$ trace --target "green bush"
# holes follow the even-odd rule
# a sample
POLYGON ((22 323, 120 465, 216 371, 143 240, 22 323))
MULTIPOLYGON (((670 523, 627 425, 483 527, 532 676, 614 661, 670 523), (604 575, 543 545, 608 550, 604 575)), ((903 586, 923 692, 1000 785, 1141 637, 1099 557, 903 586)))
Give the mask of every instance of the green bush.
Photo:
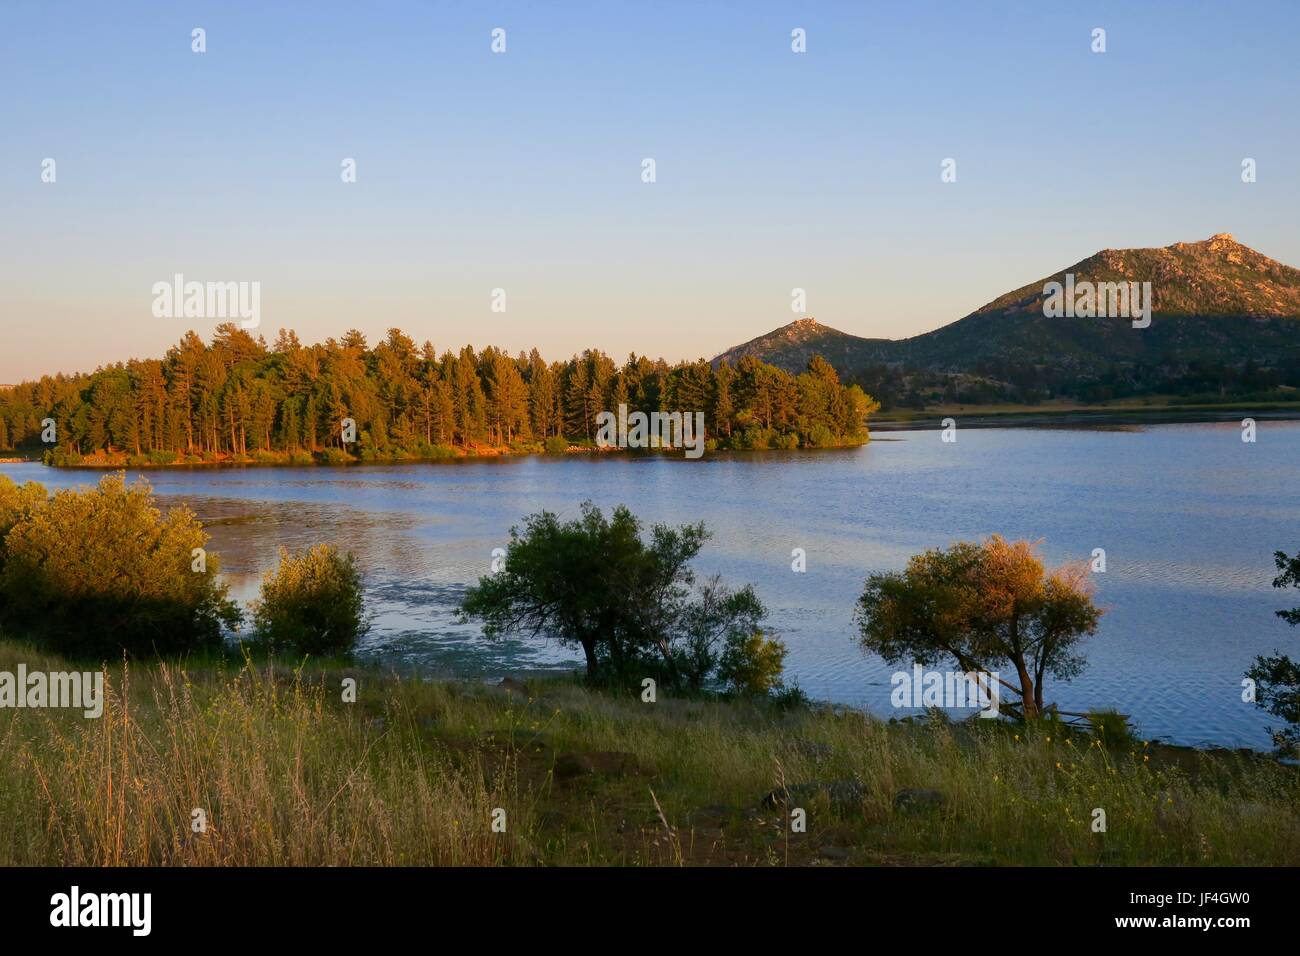
POLYGON ((0 523, 12 523, 0 547, 0 612, 9 631, 26 634, 45 649, 81 657, 118 658, 123 654, 169 654, 220 645, 224 628, 237 628, 242 616, 217 579, 217 559, 203 551, 208 538, 192 512, 182 506, 162 514, 145 480, 128 487, 123 474, 104 477, 96 488, 62 491, 46 502, 40 485, 29 485, 16 493, 12 487, 0 487, 0 523))
POLYGON ((829 427, 823 424, 817 424, 809 431, 807 441, 808 447, 817 448, 827 448, 835 446, 838 442, 836 437, 829 427))
POLYGON ((1088 719, 1094 736, 1105 748, 1113 750, 1132 750, 1140 745, 1138 738, 1133 734, 1126 716, 1113 710, 1096 710, 1090 712, 1088 719))
POLYGON ((544 448, 547 454, 557 455, 561 455, 566 453, 569 446, 568 440, 560 436, 552 436, 546 440, 544 448))
POLYGON ((439 460, 452 459, 459 457, 455 448, 444 444, 431 444, 421 441, 417 447, 413 457, 423 460, 439 460))
POLYGON ((43 454, 42 459, 44 464, 55 467, 68 467, 80 465, 84 458, 79 452, 72 448, 64 446, 57 446, 52 449, 47 449, 43 454))
POLYGON ((352 554, 341 555, 335 546, 321 544, 297 555, 281 549, 279 567, 265 576, 261 589, 261 596, 252 609, 257 641, 272 650, 325 656, 349 654, 368 628, 364 618, 364 599, 362 578, 352 554))
POLYGON ((342 464, 356 461, 357 459, 351 454, 341 449, 335 448, 326 448, 318 453, 319 460, 325 464, 342 464))
POLYGON ((733 633, 728 637, 717 668, 717 676, 730 692, 744 696, 762 696, 780 690, 782 683, 781 676, 787 649, 781 641, 765 637, 760 630, 747 634, 733 633))

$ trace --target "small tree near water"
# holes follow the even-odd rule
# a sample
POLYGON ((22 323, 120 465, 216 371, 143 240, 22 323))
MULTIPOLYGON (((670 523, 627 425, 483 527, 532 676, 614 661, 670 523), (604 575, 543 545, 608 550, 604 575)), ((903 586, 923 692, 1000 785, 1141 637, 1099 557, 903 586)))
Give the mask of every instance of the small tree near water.
POLYGON ((626 507, 618 506, 608 518, 588 501, 579 517, 565 523, 548 511, 526 517, 522 532, 513 528, 500 572, 483 576, 462 601, 461 617, 481 619, 488 638, 514 634, 551 638, 582 649, 589 681, 635 685, 648 676, 667 686, 698 691, 717 678, 744 691, 777 686, 784 647, 761 634, 759 625, 766 611, 749 585, 733 592, 714 577, 697 588, 690 565, 709 536, 702 523, 673 528, 657 524, 643 537, 640 523, 626 507), (747 652, 761 652, 761 659, 752 667, 744 666, 747 652), (728 669, 724 676, 718 670, 725 657, 728 669))
POLYGON ((1009 542, 995 534, 983 543, 959 542, 946 549, 934 549, 912 557, 903 571, 869 576, 856 610, 861 646, 889 662, 928 665, 952 660, 963 672, 1014 672, 1014 682, 1002 677, 1002 685, 1020 697, 1024 716, 1033 719, 1044 710, 1043 686, 1046 675, 1066 680, 1080 672, 1085 662, 1076 647, 1083 638, 1094 633, 1103 612, 1094 605, 1087 568, 1081 562, 1046 571, 1034 545, 1026 541, 1009 542))
POLYGON ((368 628, 364 618, 364 595, 362 578, 352 554, 342 555, 335 546, 322 544, 295 555, 282 548, 278 568, 268 573, 263 582, 260 600, 253 605, 253 619, 257 640, 270 649, 325 656, 350 653, 368 628))

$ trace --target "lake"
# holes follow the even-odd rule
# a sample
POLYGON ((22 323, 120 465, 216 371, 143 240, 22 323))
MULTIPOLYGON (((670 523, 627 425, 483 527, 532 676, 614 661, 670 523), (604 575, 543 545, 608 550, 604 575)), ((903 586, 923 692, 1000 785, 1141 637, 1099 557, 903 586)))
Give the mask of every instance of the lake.
MULTIPOLYGON (((292 549, 327 541, 355 551, 366 573, 374 625, 361 646, 361 656, 432 675, 482 677, 580 666, 580 655, 552 644, 519 641, 485 642, 476 626, 457 623, 454 607, 524 515, 544 508, 572 517, 586 498, 606 509, 622 502, 648 522, 705 522, 714 535, 694 565, 701 576, 719 572, 730 585, 753 583, 770 612, 768 624, 788 645, 787 673, 812 697, 853 705, 889 717, 892 666, 862 653, 854 641, 853 607, 869 572, 900 568, 916 551, 995 533, 1039 540, 1050 564, 1106 551, 1107 570, 1093 576, 1105 614, 1098 632, 1085 646, 1089 668, 1070 684, 1048 682, 1047 697, 1065 709, 1114 708, 1131 715, 1140 734, 1180 743, 1267 747, 1269 717, 1241 699, 1241 677, 1255 655, 1281 649, 1300 656, 1300 634, 1274 615, 1275 609, 1300 605, 1300 594, 1272 589, 1274 550, 1300 550, 1300 423, 1261 421, 1256 443, 1243 443, 1239 424, 1158 425, 1136 430, 966 429, 944 444, 937 430, 880 433, 870 445, 853 450, 715 454, 692 462, 679 457, 540 457, 376 466, 154 470, 146 474, 165 503, 187 501, 205 522, 235 597, 248 601, 282 545, 292 549), (806 573, 790 568, 795 547, 806 550, 806 573)), ((0 470, 18 481, 36 479, 53 490, 94 482, 97 474, 7 463, 0 470)))

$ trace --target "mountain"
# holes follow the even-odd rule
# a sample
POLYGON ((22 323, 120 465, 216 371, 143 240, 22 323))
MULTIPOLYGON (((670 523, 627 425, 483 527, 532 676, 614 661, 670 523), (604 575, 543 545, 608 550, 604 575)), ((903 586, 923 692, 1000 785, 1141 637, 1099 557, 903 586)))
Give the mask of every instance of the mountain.
POLYGON ((893 340, 861 338, 820 324, 812 317, 801 319, 728 350, 712 360, 715 366, 724 360, 734 366, 743 356, 752 356, 795 373, 802 372, 813 355, 821 355, 837 369, 852 369, 891 358, 898 343, 893 340))
POLYGON ((1300 271, 1243 246, 1227 233, 1206 240, 1151 249, 1106 249, 1056 273, 1011 291, 955 322, 928 333, 901 340, 861 338, 804 318, 720 354, 714 363, 750 355, 792 371, 802 371, 812 354, 821 354, 849 381, 857 381, 888 401, 890 388, 901 393, 929 390, 951 400, 963 391, 981 393, 965 400, 1034 400, 1054 396, 1105 398, 1156 391, 1243 391, 1300 385, 1300 271), (1130 318, 1053 317, 1045 314, 1044 286, 1053 281, 1065 285, 1067 273, 1078 283, 1150 282, 1151 320, 1148 328, 1134 328, 1130 318))

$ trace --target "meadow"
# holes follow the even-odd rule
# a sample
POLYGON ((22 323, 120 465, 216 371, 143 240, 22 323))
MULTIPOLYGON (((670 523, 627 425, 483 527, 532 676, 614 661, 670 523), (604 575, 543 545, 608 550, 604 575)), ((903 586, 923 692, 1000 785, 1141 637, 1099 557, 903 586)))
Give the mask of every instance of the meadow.
MULTIPOLYGON (((1070 729, 1049 721, 1026 726, 990 720, 885 722, 852 709, 819 705, 787 707, 713 697, 643 701, 639 694, 596 691, 566 677, 486 683, 420 680, 377 669, 217 658, 178 663, 108 665, 103 717, 88 720, 74 710, 0 710, 0 865, 116 866, 331 865, 1295 865, 1300 862, 1300 779, 1295 768, 1247 751, 1199 751, 1070 729), (355 702, 343 701, 348 679, 357 682, 355 702)), ((2 641, 0 670, 71 670, 75 665, 14 641, 2 641)))

